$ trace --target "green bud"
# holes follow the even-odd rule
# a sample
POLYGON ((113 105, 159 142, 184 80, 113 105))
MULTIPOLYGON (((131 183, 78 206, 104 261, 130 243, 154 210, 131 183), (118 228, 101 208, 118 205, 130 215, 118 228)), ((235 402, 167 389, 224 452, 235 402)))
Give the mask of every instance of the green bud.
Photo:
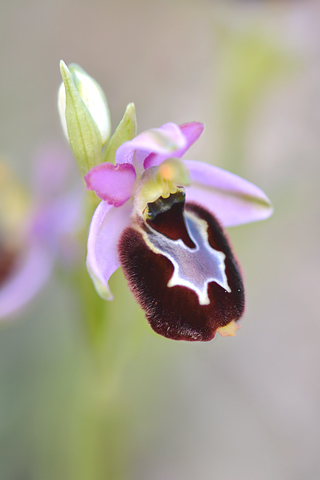
POLYGON ((99 164, 102 160, 101 154, 103 146, 109 138, 110 132, 110 122, 108 106, 104 95, 100 87, 94 79, 92 78, 78 66, 73 64, 68 68, 63 61, 60 61, 60 68, 63 81, 58 94, 58 107, 62 126, 69 141, 73 152, 83 176, 94 166, 99 164))
POLYGON ((115 159, 116 151, 120 145, 127 141, 132 140, 137 134, 137 124, 135 106, 132 102, 127 107, 123 117, 111 138, 110 139, 103 153, 103 161, 107 162, 115 163, 115 159))

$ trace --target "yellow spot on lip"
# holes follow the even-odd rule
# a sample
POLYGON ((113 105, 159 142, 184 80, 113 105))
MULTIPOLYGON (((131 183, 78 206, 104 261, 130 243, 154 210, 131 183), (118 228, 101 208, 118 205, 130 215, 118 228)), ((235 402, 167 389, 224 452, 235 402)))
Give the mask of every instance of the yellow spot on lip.
POLYGON ((225 326, 221 327, 218 328, 217 331, 222 337, 231 336, 233 337, 236 336, 236 332, 240 327, 240 325, 233 320, 230 323, 225 326))

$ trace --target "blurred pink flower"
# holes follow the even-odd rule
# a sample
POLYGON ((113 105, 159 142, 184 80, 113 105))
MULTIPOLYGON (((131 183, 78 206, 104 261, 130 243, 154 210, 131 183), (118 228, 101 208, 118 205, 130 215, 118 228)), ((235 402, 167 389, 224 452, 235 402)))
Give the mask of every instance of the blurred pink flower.
MULTIPOLYGON (((20 310, 39 292, 50 276, 56 261, 61 260, 64 265, 70 265, 77 259, 77 246, 76 235, 81 226, 82 204, 81 185, 70 188, 70 183, 73 164, 72 158, 68 157, 63 149, 54 146, 40 151, 35 163, 33 179, 31 204, 26 207, 24 217, 16 228, 14 235, 6 236, 6 232, 0 232, 0 319, 8 317, 20 310)), ((10 217, 10 204, 7 213, 10 217)))

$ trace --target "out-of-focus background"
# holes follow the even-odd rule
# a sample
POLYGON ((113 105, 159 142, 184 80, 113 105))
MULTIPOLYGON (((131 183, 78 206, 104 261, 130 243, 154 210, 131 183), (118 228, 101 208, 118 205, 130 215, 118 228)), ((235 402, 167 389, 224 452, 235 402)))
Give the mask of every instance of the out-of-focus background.
POLYGON ((318 1, 235 1, 175 0, 158 2, 143 0, 57 0, 51 3, 40 0, 0 0, 0 152, 26 189, 32 184, 32 164, 35 152, 49 141, 66 147, 56 111, 56 93, 60 83, 59 60, 78 63, 100 82, 107 95, 114 128, 121 119, 127 102, 135 101, 139 131, 171 121, 181 123, 196 120, 206 124, 203 136, 187 155, 228 169, 259 185, 273 201, 276 214, 268 221, 228 230, 243 269, 247 290, 247 310, 236 338, 217 338, 206 344, 181 343, 163 339, 152 332, 129 293, 120 270, 110 282, 116 300, 107 307, 110 329, 117 329, 112 344, 105 345, 104 361, 121 351, 111 368, 103 429, 89 396, 94 380, 90 353, 84 354, 84 332, 79 323, 80 309, 72 287, 58 269, 42 292, 26 310, 0 327, 0 480, 42 480, 102 478, 138 480, 212 480, 317 480, 320 476, 320 367, 319 277, 320 83, 320 5, 318 1), (95 455, 118 462, 122 468, 95 467, 95 455))

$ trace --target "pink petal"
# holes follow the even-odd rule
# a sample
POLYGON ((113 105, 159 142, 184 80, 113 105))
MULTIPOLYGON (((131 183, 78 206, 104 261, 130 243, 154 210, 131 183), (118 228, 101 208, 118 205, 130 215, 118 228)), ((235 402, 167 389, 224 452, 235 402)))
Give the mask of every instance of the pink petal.
MULTIPOLYGON (((184 154, 193 144, 200 136, 202 134, 204 127, 202 123, 196 122, 190 122, 192 123, 187 123, 179 126, 180 129, 186 141, 184 147, 176 151, 173 156, 177 158, 181 158, 184 154)), ((152 153, 144 160, 144 166, 146 169, 152 166, 156 166, 166 159, 162 156, 152 153)))
POLYGON ((51 144, 38 149, 36 156, 33 177, 33 192, 37 198, 43 201, 49 201, 54 198, 65 192, 69 189, 71 181, 76 171, 76 166, 74 160, 70 154, 66 149, 55 144, 51 144))
POLYGON ((6 317, 18 312, 23 307, 35 296, 44 285, 48 279, 52 271, 53 265, 53 256, 39 243, 32 241, 20 263, 12 273, 1 286, 0 291, 0 318, 6 317))
POLYGON ((183 151, 179 152, 179 157, 181 157, 193 144, 199 138, 202 133, 204 129, 204 125, 202 123, 198 122, 192 122, 180 125, 180 128, 182 132, 186 139, 187 143, 185 148, 183 151))
POLYGON ((64 265, 73 263, 78 259, 79 249, 78 234, 82 228, 84 223, 83 211, 84 207, 83 188, 80 192, 77 188, 72 191, 58 197, 50 202, 37 205, 37 206, 30 221, 29 232, 30 237, 35 238, 42 242, 51 254, 58 259, 62 260, 64 265))
POLYGON ((131 197, 136 179, 136 173, 134 168, 131 164, 125 163, 117 166, 107 162, 94 167, 86 174, 85 179, 88 190, 94 190, 98 197, 112 205, 118 207, 122 205, 131 197))
POLYGON ((117 208, 102 201, 97 208, 93 216, 90 227, 87 248, 87 268, 98 292, 102 297, 110 300, 113 298, 108 284, 109 278, 120 265, 117 246, 119 238, 124 229, 130 224, 130 217, 133 207, 131 201, 117 208))
POLYGON ((138 172, 142 173, 144 160, 151 154, 156 154, 156 157, 160 159, 157 164, 162 162, 164 159, 175 156, 175 153, 180 151, 186 147, 187 140, 178 125, 171 123, 167 123, 159 128, 147 130, 148 131, 143 132, 130 141, 126 142, 119 147, 116 154, 116 163, 119 164, 128 163, 133 164, 138 172))
POLYGON ((192 161, 184 161, 190 172, 191 180, 191 186, 186 188, 186 201, 195 203, 204 207, 213 213, 220 221, 222 225, 228 227, 265 219, 271 215, 273 211, 270 201, 261 189, 244 179, 236 175, 224 170, 202 162, 192 161))

